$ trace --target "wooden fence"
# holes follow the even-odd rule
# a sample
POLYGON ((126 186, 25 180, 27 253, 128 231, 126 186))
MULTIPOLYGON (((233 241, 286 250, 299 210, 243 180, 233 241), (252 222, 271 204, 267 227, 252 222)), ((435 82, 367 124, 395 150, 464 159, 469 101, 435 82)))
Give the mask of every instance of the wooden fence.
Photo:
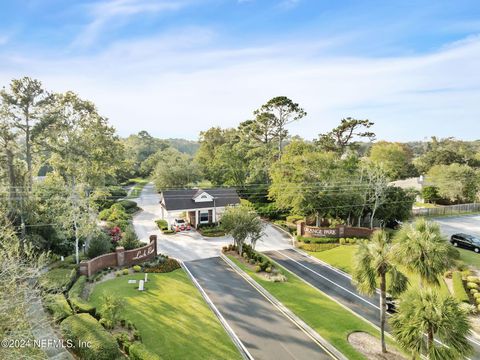
POLYGON ((480 203, 471 203, 469 204, 465 204, 446 206, 431 208, 423 208, 413 209, 412 212, 413 216, 435 216, 452 215, 465 213, 480 212, 480 203))

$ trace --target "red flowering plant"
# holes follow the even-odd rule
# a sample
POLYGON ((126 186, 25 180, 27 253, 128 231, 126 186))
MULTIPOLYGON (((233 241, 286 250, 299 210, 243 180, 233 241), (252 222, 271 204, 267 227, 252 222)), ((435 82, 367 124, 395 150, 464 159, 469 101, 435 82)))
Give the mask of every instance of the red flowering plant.
POLYGON ((111 229, 110 230, 110 234, 112 243, 115 245, 120 241, 122 237, 122 233, 120 228, 117 226, 116 226, 111 229))

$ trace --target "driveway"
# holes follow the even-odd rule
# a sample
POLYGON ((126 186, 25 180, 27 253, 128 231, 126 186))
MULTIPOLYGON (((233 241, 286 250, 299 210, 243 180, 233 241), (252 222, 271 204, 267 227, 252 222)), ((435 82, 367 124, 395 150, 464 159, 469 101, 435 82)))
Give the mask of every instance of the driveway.
POLYGON ((252 356, 256 359, 271 360, 332 359, 332 356, 327 354, 324 349, 271 304, 266 298, 231 268, 219 257, 186 262, 185 265, 196 279, 252 356))
MULTIPOLYGON (((228 236, 217 238, 210 238, 201 236, 198 232, 194 231, 183 232, 172 235, 163 235, 154 221, 161 218, 160 197, 153 184, 149 183, 143 188, 142 192, 138 198, 134 199, 143 211, 135 215, 133 219, 133 224, 138 237, 142 242, 148 242, 149 236, 155 234, 159 238, 158 247, 160 252, 176 258, 183 261, 189 261, 219 256, 221 252, 221 247, 233 243, 232 239, 228 236)), ((291 241, 288 235, 267 223, 265 230, 265 234, 257 243, 257 250, 262 251, 275 250, 291 248, 291 241)))
POLYGON ((449 237, 455 233, 466 233, 472 235, 476 235, 480 237, 480 215, 463 215, 465 216, 451 217, 438 218, 432 219, 440 225, 443 234, 449 237))

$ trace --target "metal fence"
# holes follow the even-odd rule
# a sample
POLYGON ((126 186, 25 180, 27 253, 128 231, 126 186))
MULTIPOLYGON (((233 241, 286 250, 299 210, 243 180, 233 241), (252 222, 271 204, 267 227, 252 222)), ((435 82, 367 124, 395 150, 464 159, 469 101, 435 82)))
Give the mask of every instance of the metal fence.
POLYGON ((480 212, 480 203, 472 203, 468 204, 464 204, 447 206, 438 207, 434 208, 423 208, 413 209, 412 212, 413 216, 434 216, 451 215, 465 213, 480 212))

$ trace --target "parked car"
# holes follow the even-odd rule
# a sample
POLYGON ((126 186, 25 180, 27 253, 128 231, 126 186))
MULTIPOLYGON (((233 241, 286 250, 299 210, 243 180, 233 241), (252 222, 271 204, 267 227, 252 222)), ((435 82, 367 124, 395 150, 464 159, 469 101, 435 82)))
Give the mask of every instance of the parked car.
POLYGON ((171 225, 171 229, 177 232, 181 231, 190 230, 191 228, 190 224, 188 223, 183 219, 175 219, 173 224, 171 225))
POLYGON ((480 238, 474 236, 461 233, 457 234, 452 235, 450 241, 453 246, 472 250, 476 252, 476 253, 480 253, 480 238))
POLYGON ((392 314, 396 313, 399 305, 399 300, 394 298, 390 296, 387 296, 386 299, 386 310, 388 313, 392 314))

